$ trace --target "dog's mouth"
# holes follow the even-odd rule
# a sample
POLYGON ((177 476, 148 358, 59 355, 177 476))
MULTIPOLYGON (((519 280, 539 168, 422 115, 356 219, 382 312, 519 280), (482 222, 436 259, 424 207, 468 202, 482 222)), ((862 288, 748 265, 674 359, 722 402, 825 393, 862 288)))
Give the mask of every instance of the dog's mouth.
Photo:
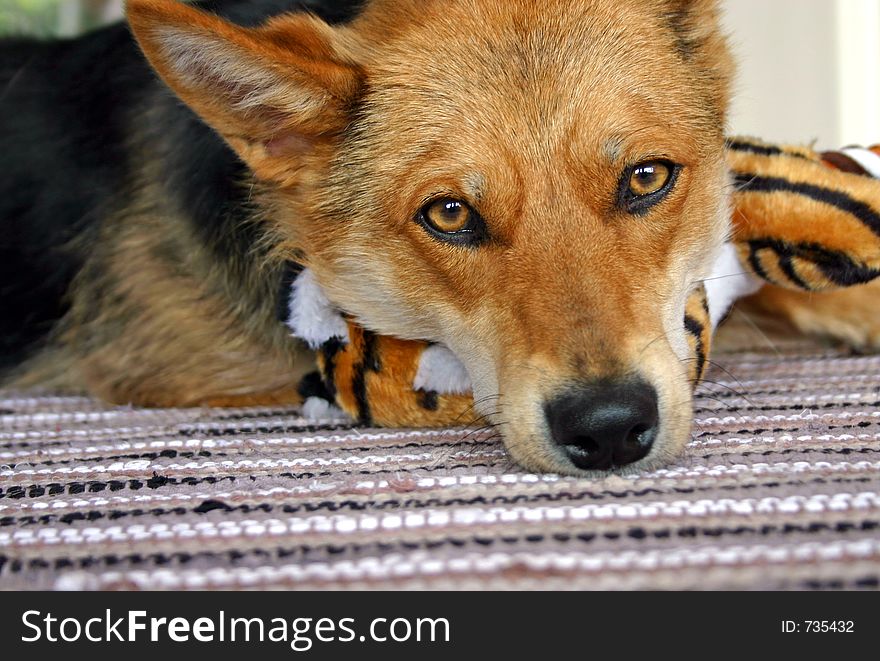
POLYGON ((579 379, 550 386, 546 383, 529 383, 523 378, 508 378, 509 389, 498 399, 481 395, 479 381, 474 398, 494 428, 498 429, 508 451, 518 464, 530 471, 547 472, 598 479, 614 474, 630 474, 656 468, 674 459, 682 450, 690 437, 692 417, 692 390, 682 369, 676 374, 667 373, 662 381, 657 379, 657 369, 641 372, 629 372, 621 375, 594 379, 579 379))
MULTIPOLYGON (((705 368, 713 327, 738 296, 755 290, 753 278, 731 293, 698 287, 682 299, 684 321, 677 324, 671 318, 682 318, 681 306, 670 306, 665 332, 627 340, 636 350, 627 352, 627 360, 604 359, 604 375, 586 377, 583 369, 559 368, 566 356, 529 356, 507 345, 494 357, 465 337, 466 333, 453 334, 448 344, 409 342, 367 332, 330 301, 311 270, 296 269, 284 279, 281 300, 286 302, 283 318, 295 336, 317 351, 329 389, 327 397, 364 424, 411 427, 461 426, 481 419, 497 431, 514 460, 529 470, 597 477, 608 472, 627 473, 657 467, 681 454, 691 432, 693 391, 705 368), (345 389, 363 391, 351 394, 348 401, 360 404, 371 395, 364 380, 382 383, 373 394, 384 398, 383 414, 365 418, 356 407, 342 402, 345 389), (347 352, 348 367, 341 372, 333 352, 347 352), (346 384, 335 376, 362 371, 346 384)), ((732 269, 737 256, 729 254, 716 268, 725 273, 732 269)))
MULTIPOLYGON (((486 385, 478 380, 476 394, 470 371, 456 353, 442 344, 430 344, 411 354, 417 363, 410 372, 411 382, 394 383, 400 395, 420 393, 419 402, 427 392, 434 398, 460 398, 459 408, 470 408, 499 430, 507 448, 519 463, 533 470, 580 474, 620 470, 643 461, 650 455, 659 436, 660 410, 657 392, 645 379, 633 377, 570 384, 536 404, 533 389, 525 388, 507 398, 479 393, 486 385), (465 406, 465 399, 474 402, 465 406)), ((325 356, 329 350, 358 343, 344 315, 330 302, 310 270, 303 270, 293 277, 286 322, 296 336, 325 356)), ((326 414, 327 409, 312 403, 307 409, 326 414)), ((425 411, 425 423, 434 424, 439 418, 431 419, 431 411, 425 411)), ((340 393, 325 391, 321 396, 331 400, 340 393)), ((290 288, 291 278, 287 277, 285 286, 290 288)))

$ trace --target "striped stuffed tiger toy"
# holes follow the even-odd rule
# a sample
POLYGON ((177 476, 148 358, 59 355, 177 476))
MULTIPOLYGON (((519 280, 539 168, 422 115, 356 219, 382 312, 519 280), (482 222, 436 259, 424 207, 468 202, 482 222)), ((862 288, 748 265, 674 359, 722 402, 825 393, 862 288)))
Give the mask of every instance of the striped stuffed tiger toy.
MULTIPOLYGON (((773 145, 754 139, 734 138, 727 140, 727 156, 734 188, 732 199, 732 236, 719 259, 714 272, 688 299, 684 321, 693 355, 690 378, 695 386, 705 373, 713 332, 736 300, 754 293, 767 283, 789 290, 821 292, 867 283, 880 274, 880 147, 820 153, 805 147, 773 145)), ((442 346, 372 334, 338 312, 325 298, 308 271, 302 271, 292 283, 288 323, 294 333, 316 350, 318 370, 305 378, 300 387, 307 415, 320 418, 332 403, 363 425, 398 427, 432 427, 470 424, 476 418, 466 369, 450 351, 442 346)))

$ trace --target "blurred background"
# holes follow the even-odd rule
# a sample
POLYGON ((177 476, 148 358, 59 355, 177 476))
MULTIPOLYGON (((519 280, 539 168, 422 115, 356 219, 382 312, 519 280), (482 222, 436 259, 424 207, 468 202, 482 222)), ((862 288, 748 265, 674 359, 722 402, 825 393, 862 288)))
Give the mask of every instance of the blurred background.
POLYGON ((880 0, 724 0, 725 20, 736 53, 739 70, 731 127, 732 132, 756 135, 767 139, 803 143, 815 139, 821 148, 834 148, 851 144, 880 144, 880 0))
POLYGON ((119 18, 123 11, 123 0, 0 0, 0 34, 35 34, 43 36, 72 36, 119 18))
MULTIPOLYGON (((855 144, 880 143, 880 0, 723 0, 726 24, 740 65, 731 125, 731 133, 754 135, 772 140, 806 143, 814 141, 823 149, 855 144)), ((74 35, 121 16, 123 0, 0 0, 0 34, 74 35)))

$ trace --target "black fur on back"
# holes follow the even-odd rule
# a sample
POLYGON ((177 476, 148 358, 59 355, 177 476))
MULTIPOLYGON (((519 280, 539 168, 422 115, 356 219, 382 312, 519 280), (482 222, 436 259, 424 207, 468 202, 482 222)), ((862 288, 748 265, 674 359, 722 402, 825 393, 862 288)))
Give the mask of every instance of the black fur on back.
MULTIPOLYGON (((103 217, 126 204, 126 193, 138 155, 132 152, 131 117, 152 118, 156 125, 143 127, 146 136, 154 136, 163 160, 161 190, 190 221, 196 234, 224 260, 245 254, 257 238, 248 219, 246 194, 238 184, 246 177, 244 166, 219 137, 171 94, 149 67, 123 22, 72 40, 50 42, 22 39, 0 40, 0 373, 22 362, 41 346, 56 323, 66 313, 68 286, 82 266, 103 217)), ((282 12, 308 10, 332 23, 347 21, 356 14, 362 0, 207 0, 196 4, 242 25, 254 25, 282 12)))

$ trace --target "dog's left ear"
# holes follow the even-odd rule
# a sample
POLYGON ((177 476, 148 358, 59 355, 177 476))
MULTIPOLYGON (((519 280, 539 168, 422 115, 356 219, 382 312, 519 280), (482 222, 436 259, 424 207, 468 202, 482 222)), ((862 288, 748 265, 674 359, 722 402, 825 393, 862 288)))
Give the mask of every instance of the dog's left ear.
POLYGON ((352 62, 350 40, 318 18, 304 14, 288 14, 257 28, 244 28, 174 0, 128 0, 127 13, 131 28, 148 59, 168 85, 229 143, 260 179, 283 184, 292 181, 302 156, 324 140, 332 140, 348 123, 347 112, 361 88, 362 77, 359 68, 352 62))

